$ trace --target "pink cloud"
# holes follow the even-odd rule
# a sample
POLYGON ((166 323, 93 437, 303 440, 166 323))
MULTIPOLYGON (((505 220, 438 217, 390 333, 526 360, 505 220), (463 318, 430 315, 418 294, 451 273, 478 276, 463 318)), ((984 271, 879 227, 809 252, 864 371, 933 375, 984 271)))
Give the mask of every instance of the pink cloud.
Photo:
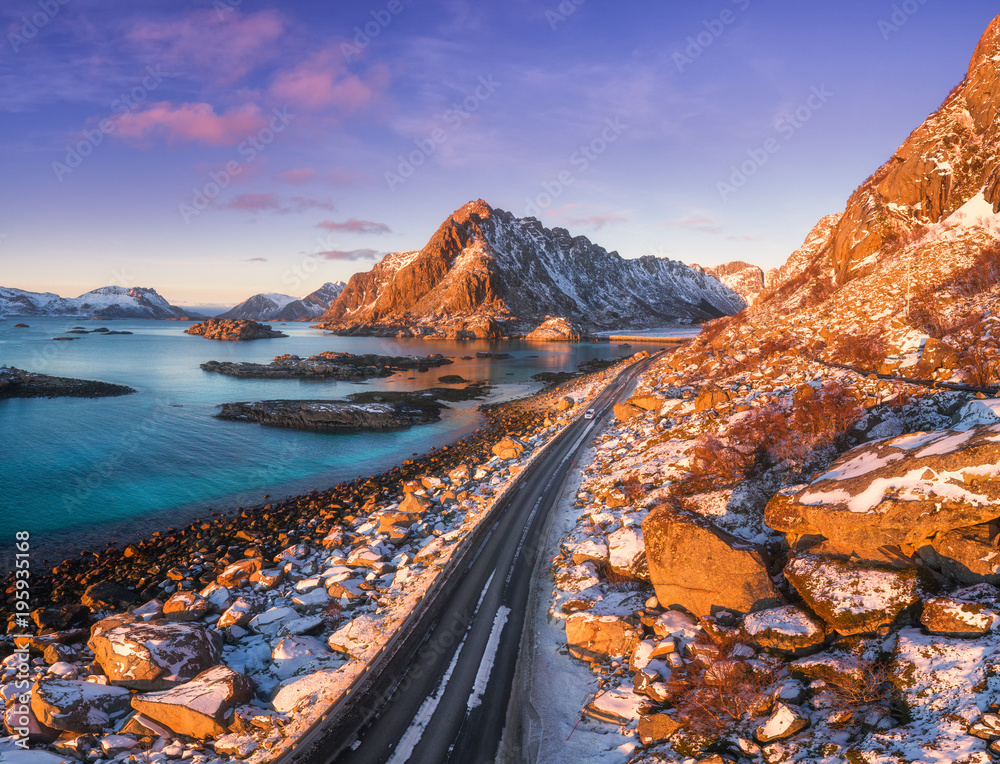
POLYGON ((329 260, 347 261, 366 260, 374 260, 381 256, 378 251, 370 249, 358 249, 349 251, 337 250, 326 251, 318 253, 319 256, 329 260))
POLYGON ((212 106, 206 103, 188 103, 177 105, 167 102, 152 103, 144 109, 123 115, 116 122, 116 135, 123 138, 140 140, 161 136, 171 143, 182 141, 198 142, 210 145, 234 145, 264 127, 269 121, 256 105, 248 104, 233 108, 222 114, 217 114, 212 106))
POLYGON ((211 10, 195 11, 177 19, 166 21, 147 21, 132 25, 127 38, 143 51, 172 69, 223 85, 228 85, 240 80, 256 68, 279 54, 276 45, 285 31, 285 20, 278 11, 266 10, 255 13, 243 14, 234 9, 231 13, 221 14, 211 10))
POLYGON ((627 218, 618 215, 610 214, 598 214, 590 216, 570 219, 568 223, 572 225, 593 227, 598 230, 602 228, 609 223, 626 222, 627 218))
POLYGON ((343 168, 331 168, 323 173, 323 178, 329 182, 336 185, 344 185, 356 183, 363 181, 365 177, 364 173, 357 171, 350 171, 343 168))
POLYGON ((270 94, 284 104, 290 104, 306 110, 319 111, 334 109, 349 113, 371 106, 386 88, 389 80, 389 69, 383 65, 377 65, 368 71, 367 81, 350 71, 343 55, 335 48, 327 48, 316 53, 292 68, 278 73, 270 87, 270 94))
POLYGON ((292 184, 303 184, 311 181, 316 178, 316 170, 311 168, 295 169, 282 171, 277 174, 277 179, 292 184))
POLYGON ((277 210, 279 207, 279 202, 275 193, 245 193, 238 195, 231 200, 221 205, 220 208, 233 210, 257 212, 271 210, 277 210))
POLYGON ((353 218, 344 222, 324 221, 318 224, 317 227, 330 231, 351 233, 372 234, 386 234, 392 231, 387 225, 370 221, 358 220, 353 218))
POLYGON ((665 222, 661 225, 668 228, 676 228, 693 230, 704 233, 714 234, 718 234, 723 231, 723 227, 719 225, 717 220, 704 216, 694 216, 684 219, 665 222))

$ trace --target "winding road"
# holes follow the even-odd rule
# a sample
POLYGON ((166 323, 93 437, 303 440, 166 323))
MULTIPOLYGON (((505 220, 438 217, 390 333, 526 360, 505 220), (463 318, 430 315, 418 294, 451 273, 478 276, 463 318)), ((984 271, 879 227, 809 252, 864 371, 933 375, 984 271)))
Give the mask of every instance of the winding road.
POLYGON ((503 734, 532 582, 548 516, 574 463, 615 403, 630 389, 637 376, 655 359, 656 355, 625 368, 592 405, 596 412, 594 420, 576 419, 525 471, 516 487, 503 498, 493 515, 492 525, 453 581, 425 609, 424 621, 393 652, 391 660, 357 692, 343 712, 328 715, 330 721, 317 725, 296 744, 294 750, 279 759, 279 764, 428 764, 451 762, 465 764, 495 761, 503 734))

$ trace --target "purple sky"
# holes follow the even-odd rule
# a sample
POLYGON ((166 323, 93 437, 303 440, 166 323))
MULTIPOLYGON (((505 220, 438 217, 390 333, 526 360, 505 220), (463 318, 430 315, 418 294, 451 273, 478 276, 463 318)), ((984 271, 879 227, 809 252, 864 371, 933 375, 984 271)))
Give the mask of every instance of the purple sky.
POLYGON ((770 268, 783 262, 821 215, 841 210, 850 191, 876 169, 962 78, 976 43, 997 9, 992 2, 842 0, 835 4, 753 0, 665 2, 398 0, 274 3, 245 0, 6 0, 0 13, 0 167, 0 285, 72 296, 108 283, 154 287, 176 305, 233 304, 256 292, 303 293, 370 267, 383 252, 420 248, 448 214, 472 198, 567 228, 627 257, 654 254, 707 265, 742 258, 770 268), (745 164, 752 177, 733 177, 734 166, 745 164))

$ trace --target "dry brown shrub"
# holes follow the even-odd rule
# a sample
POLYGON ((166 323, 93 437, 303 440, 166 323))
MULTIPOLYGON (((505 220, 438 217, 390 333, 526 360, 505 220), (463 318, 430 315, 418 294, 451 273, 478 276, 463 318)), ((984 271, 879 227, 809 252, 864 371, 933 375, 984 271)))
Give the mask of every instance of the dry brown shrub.
POLYGON ((641 591, 651 587, 650 583, 639 577, 632 574, 614 570, 609 561, 605 560, 593 561, 599 578, 605 582, 610 590, 615 591, 628 592, 641 591))
POLYGON ((622 484, 622 492, 633 504, 645 496, 646 490, 644 485, 639 477, 638 473, 633 472, 626 477, 622 484))
MULTIPOLYGON (((766 713, 772 703, 777 681, 775 672, 761 662, 749 663, 739 655, 748 644, 738 636, 716 642, 718 657, 707 666, 698 661, 690 661, 672 670, 668 691, 677 719, 688 729, 696 732, 715 733, 730 729, 734 723, 766 713)), ((711 644, 706 636, 700 635, 697 644, 706 645, 711 644)))
POLYGON ((1000 365, 995 357, 987 353, 982 347, 972 347, 962 355, 962 363, 966 382, 975 387, 990 389, 996 387, 1000 379, 1000 365))
POLYGON ((847 335, 841 338, 835 349, 835 360, 840 363, 858 367, 865 370, 876 370, 882 364, 889 352, 888 342, 881 335, 874 333, 869 335, 847 335))

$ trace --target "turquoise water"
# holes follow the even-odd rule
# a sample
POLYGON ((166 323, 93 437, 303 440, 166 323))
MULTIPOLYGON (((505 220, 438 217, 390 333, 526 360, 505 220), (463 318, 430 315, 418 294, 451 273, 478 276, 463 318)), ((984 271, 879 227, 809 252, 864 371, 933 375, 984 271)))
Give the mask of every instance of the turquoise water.
POLYGON ((189 323, 157 321, 85 321, 70 319, 8 318, 0 323, 0 363, 42 373, 125 384, 139 391, 131 396, 99 399, 0 399, 0 550, 8 550, 15 530, 31 531, 34 549, 50 561, 111 540, 126 540, 160 527, 177 526, 209 512, 271 500, 381 471, 417 453, 460 439, 479 424, 478 402, 454 404, 439 423, 391 433, 317 434, 215 420, 212 416, 220 403, 266 399, 338 398, 365 389, 416 389, 436 385, 439 375, 458 374, 469 380, 485 379, 498 386, 488 401, 513 397, 538 387, 529 378, 540 371, 570 370, 583 360, 623 355, 625 351, 607 343, 553 344, 454 342, 334 337, 297 323, 280 325, 290 338, 238 343, 216 342, 182 333, 189 323), (208 360, 269 362, 277 354, 312 355, 326 350, 393 355, 442 354, 456 359, 453 365, 361 384, 321 381, 235 379, 201 371, 199 364, 208 360), (81 335, 75 342, 52 342, 52 338, 76 326, 132 331, 128 336, 81 335), (511 353, 511 360, 459 360, 481 350, 511 353), (20 321, 31 328, 13 328, 20 321))

